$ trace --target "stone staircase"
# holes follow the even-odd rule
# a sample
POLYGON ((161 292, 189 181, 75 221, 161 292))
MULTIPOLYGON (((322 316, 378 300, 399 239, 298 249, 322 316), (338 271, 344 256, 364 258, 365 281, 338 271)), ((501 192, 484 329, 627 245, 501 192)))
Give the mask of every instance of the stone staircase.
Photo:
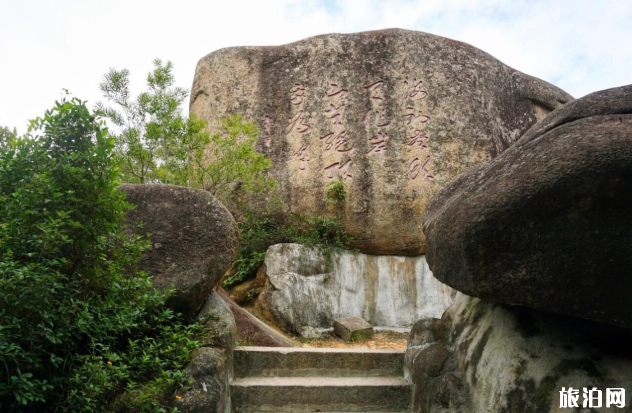
POLYGON ((403 376, 404 351, 378 350, 310 348, 237 347, 234 352, 234 379, 231 386, 232 411, 236 413, 279 412, 410 412, 411 389, 403 376))

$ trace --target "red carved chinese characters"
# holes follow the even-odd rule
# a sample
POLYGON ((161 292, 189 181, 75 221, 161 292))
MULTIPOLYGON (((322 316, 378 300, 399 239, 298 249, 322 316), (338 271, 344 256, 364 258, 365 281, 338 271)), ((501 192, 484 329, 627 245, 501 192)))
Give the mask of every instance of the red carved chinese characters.
POLYGON ((363 87, 370 92, 370 99, 372 108, 366 112, 363 121, 364 125, 368 128, 378 128, 377 133, 367 139, 372 148, 366 153, 369 155, 379 153, 383 160, 385 152, 388 150, 387 143, 390 137, 387 132, 380 130, 391 125, 391 120, 388 119, 386 109, 382 107, 385 100, 384 89, 386 88, 384 80, 379 80, 363 87))
POLYGON ((330 98, 336 97, 340 97, 344 99, 348 94, 349 93, 347 89, 341 88, 336 84, 335 83, 331 83, 330 85, 331 91, 326 91, 324 95, 322 96, 330 98))
POLYGON ((296 82, 290 91, 290 101, 292 105, 296 107, 297 112, 289 119, 289 123, 286 129, 286 136, 295 131, 303 135, 311 131, 311 126, 306 121, 305 113, 303 109, 304 100, 306 95, 306 88, 296 82))
POLYGON ((367 127, 372 126, 380 128, 388 126, 391 124, 391 121, 386 118, 386 111, 383 109, 378 109, 376 110, 368 110, 364 118, 363 122, 367 127))
POLYGON ((407 79, 404 81, 405 89, 405 93, 407 98, 416 99, 420 100, 425 99, 428 95, 427 91, 423 90, 422 81, 420 80, 414 79, 411 81, 407 79))
POLYGON ((294 85, 290 91, 290 100, 292 105, 297 106, 302 105, 305 97, 306 91, 306 89, 301 85, 297 83, 298 84, 294 84, 294 85))
POLYGON ((326 110, 325 111, 325 112, 333 122, 333 125, 342 125, 342 123, 340 119, 343 111, 346 105, 347 104, 343 102, 337 106, 333 104, 330 104, 330 108, 326 110))
POLYGON ((295 128, 297 132, 303 134, 307 133, 311 130, 311 126, 305 122, 304 113, 301 109, 296 115, 290 119, 290 123, 287 129, 287 134, 290 134, 295 128))
POLYGON ((320 138, 321 141, 324 141, 325 145, 324 151, 328 151, 333 148, 338 152, 349 152, 354 150, 354 144, 348 142, 345 136, 347 131, 343 131, 337 134, 330 133, 320 138))
POLYGON ((303 144, 299 150, 292 155, 297 158, 299 158, 297 159, 303 163, 299 167, 300 170, 305 170, 308 168, 309 162, 308 154, 309 144, 305 143, 307 144, 303 144))
MULTIPOLYGON (((323 144, 323 151, 327 152, 333 149, 335 152, 351 154, 354 150, 354 144, 349 142, 346 137, 346 131, 343 124, 344 111, 346 107, 346 100, 349 93, 347 89, 341 87, 336 83, 330 83, 328 88, 323 95, 325 106, 322 113, 332 122, 331 127, 332 132, 328 133, 319 139, 323 144)), ((352 176, 348 169, 352 166, 352 161, 349 157, 346 161, 341 160, 333 163, 323 169, 328 173, 328 179, 350 179, 352 176)))
POLYGON ((425 133, 420 130, 415 130, 414 135, 408 138, 409 140, 407 144, 409 146, 418 146, 421 150, 428 148, 426 144, 428 137, 425 133))
POLYGON ((408 163, 408 175, 411 180, 416 180, 422 171, 424 179, 431 181, 435 179, 429 169, 432 157, 428 143, 429 137, 424 128, 431 120, 430 116, 426 115, 418 108, 422 101, 428 96, 428 92, 423 88, 423 81, 415 78, 414 80, 407 79, 403 81, 403 87, 404 91, 403 96, 404 102, 408 104, 403 118, 406 128, 414 128, 411 136, 407 136, 407 144, 414 158, 408 163), (410 105, 412 100, 412 106, 410 105))
POLYGON ((370 91, 371 93, 371 99, 383 101, 384 97, 382 87, 384 84, 384 80, 380 80, 364 87, 366 89, 370 91))
POLYGON ((428 166, 432 158, 428 155, 425 160, 423 164, 421 164, 419 156, 415 158, 410 162, 408 170, 409 176, 411 180, 415 180, 419 174, 420 170, 424 173, 424 178, 431 181, 434 180, 434 176, 430 174, 429 169, 428 171, 428 166))
POLYGON ((339 175, 341 180, 346 180, 352 178, 352 176, 349 172, 350 166, 352 165, 352 161, 353 160, 349 159, 343 163, 340 162, 336 162, 324 168, 329 174, 328 179, 338 179, 339 175))
POLYGON ((416 112, 414 108, 410 107, 407 107, 406 112, 407 112, 404 117, 405 119, 406 125, 409 125, 414 122, 418 124, 425 124, 429 122, 431 118, 429 116, 421 114, 420 112, 416 112))
POLYGON ((384 153, 387 149, 386 145, 386 141, 390 138, 387 133, 383 132, 379 132, 374 136, 368 139, 373 148, 366 154, 376 153, 380 153, 383 158, 384 153))

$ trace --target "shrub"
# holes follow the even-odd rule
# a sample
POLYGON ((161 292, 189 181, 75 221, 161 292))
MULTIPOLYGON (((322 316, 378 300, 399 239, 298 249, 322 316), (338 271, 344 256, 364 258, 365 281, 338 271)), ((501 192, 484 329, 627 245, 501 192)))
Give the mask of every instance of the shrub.
POLYGON ((292 215, 288 219, 278 212, 278 206, 273 202, 268 210, 258 213, 247 213, 244 220, 238 223, 240 230, 240 246, 238 258, 233 263, 234 274, 224 280, 223 285, 230 288, 248 279, 255 277, 258 270, 265 260, 266 251, 269 246, 278 243, 298 243, 319 248, 327 261, 331 263, 333 251, 337 249, 354 250, 349 246, 351 239, 344 229, 341 216, 338 210, 344 207, 346 196, 346 188, 344 183, 335 181, 327 186, 326 203, 337 209, 333 216, 316 216, 308 218, 299 214, 292 215))
POLYGON ((182 367, 199 342, 195 338, 201 327, 182 325, 178 316, 163 306, 166 295, 153 289, 149 277, 137 269, 138 260, 148 242, 123 233, 124 211, 130 207, 125 201, 123 192, 116 190, 118 173, 111 155, 115 144, 107 131, 80 100, 60 101, 41 118, 31 121, 30 131, 36 135, 14 139, 11 144, 0 145, 0 371, 0 411, 25 412, 105 412, 115 395, 128 392, 121 398, 121 411, 167 412, 171 392, 183 382, 182 367))

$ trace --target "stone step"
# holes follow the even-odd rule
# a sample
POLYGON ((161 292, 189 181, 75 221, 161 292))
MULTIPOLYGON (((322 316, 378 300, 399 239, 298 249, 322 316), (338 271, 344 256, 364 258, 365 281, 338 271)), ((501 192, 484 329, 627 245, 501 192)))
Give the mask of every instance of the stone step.
POLYGON ((240 413, 269 412, 404 412, 410 409, 411 392, 409 384, 401 377, 249 377, 235 379, 231 385, 231 393, 233 412, 240 413))
POLYGON ((253 377, 257 376, 270 377, 310 377, 321 376, 350 377, 403 376, 404 351, 391 350, 342 349, 330 348, 301 348, 257 347, 237 347, 234 352, 234 363, 235 377, 253 377))

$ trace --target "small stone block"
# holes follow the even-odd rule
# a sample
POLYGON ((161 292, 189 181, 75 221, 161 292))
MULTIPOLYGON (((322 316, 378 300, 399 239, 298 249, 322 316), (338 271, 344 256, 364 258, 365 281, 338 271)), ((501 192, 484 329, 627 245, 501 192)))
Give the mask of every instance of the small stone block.
POLYGON ((334 321, 334 333, 346 341, 365 340, 370 338, 373 336, 374 332, 373 326, 361 317, 346 317, 334 321))

